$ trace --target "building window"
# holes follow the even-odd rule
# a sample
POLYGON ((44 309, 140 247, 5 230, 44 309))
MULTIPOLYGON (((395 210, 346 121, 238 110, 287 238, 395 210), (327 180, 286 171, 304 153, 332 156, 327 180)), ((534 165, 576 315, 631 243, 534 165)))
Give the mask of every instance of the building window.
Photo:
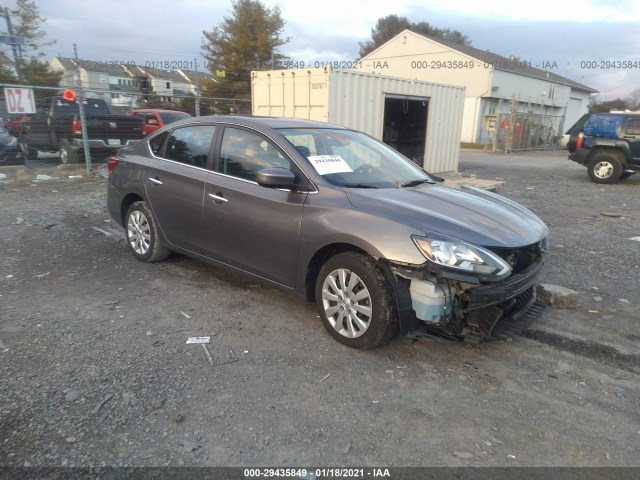
POLYGON ((108 79, 107 75, 100 75, 100 80, 99 80, 101 84, 104 83, 108 83, 108 79))
POLYGON ((166 88, 169 89, 171 88, 171 86, 170 82, 166 82, 166 88))

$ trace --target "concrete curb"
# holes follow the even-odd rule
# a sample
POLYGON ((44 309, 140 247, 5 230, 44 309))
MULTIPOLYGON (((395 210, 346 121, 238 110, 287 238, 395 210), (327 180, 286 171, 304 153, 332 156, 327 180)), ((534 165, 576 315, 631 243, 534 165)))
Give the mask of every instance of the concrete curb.
POLYGON ((444 185, 450 187, 455 188, 459 188, 463 185, 468 185, 487 190, 494 191, 499 188, 505 186, 506 183, 502 180, 494 180, 480 179, 473 175, 466 175, 454 172, 450 172, 443 174, 436 174, 445 180, 444 185))

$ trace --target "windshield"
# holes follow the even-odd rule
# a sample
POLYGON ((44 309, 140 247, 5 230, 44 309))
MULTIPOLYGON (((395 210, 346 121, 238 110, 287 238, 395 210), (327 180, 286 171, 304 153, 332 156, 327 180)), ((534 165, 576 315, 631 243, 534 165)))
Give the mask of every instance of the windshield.
POLYGON ((308 159, 317 172, 332 185, 355 188, 394 188, 417 185, 423 183, 436 183, 421 168, 396 151, 384 144, 362 133, 347 130, 331 129, 283 129, 278 131, 301 153, 308 159))

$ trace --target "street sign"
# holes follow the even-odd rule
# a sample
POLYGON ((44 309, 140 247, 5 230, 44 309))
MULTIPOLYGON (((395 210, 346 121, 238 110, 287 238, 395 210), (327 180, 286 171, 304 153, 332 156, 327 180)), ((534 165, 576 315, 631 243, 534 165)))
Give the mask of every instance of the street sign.
POLYGON ((10 45, 25 45, 25 37, 23 36, 11 35, 0 35, 0 43, 2 43, 10 45))
POLYGON ((33 91, 31 88, 21 88, 5 87, 4 89, 7 111, 10 114, 32 114, 36 113, 33 91))

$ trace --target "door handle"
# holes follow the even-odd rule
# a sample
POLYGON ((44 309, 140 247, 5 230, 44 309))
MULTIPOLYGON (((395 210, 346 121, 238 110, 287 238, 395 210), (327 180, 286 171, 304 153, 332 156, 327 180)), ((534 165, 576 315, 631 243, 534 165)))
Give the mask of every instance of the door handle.
POLYGON ((216 195, 209 193, 209 196, 217 203, 228 203, 228 200, 221 195, 223 194, 219 192, 218 191, 216 195))
POLYGON ((149 179, 153 184, 158 185, 163 185, 163 182, 161 181, 157 178, 152 178, 150 177, 149 179))

